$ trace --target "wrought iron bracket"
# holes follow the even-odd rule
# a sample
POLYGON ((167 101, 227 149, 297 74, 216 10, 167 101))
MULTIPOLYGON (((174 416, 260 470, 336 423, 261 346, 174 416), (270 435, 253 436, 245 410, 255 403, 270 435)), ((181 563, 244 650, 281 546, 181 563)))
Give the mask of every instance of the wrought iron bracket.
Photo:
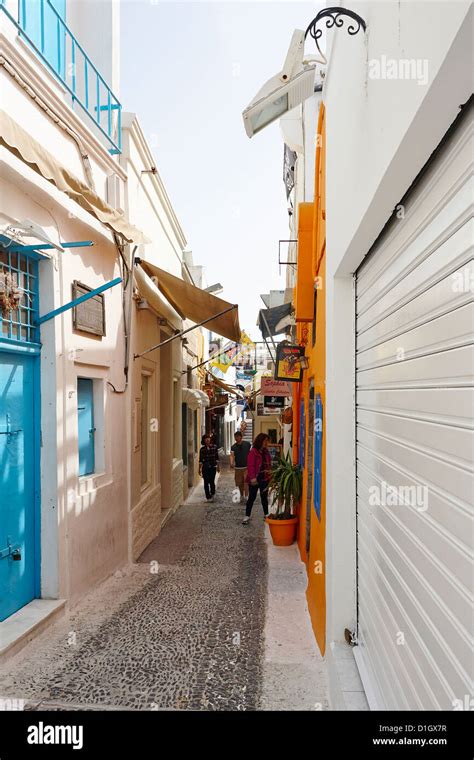
POLYGON ((309 34, 314 39, 318 52, 326 61, 324 53, 320 49, 318 41, 322 35, 322 29, 318 27, 318 23, 325 18, 325 25, 327 30, 333 27, 343 27, 346 20, 348 20, 343 17, 347 17, 355 23, 348 22, 347 31, 349 35, 353 36, 357 34, 361 28, 366 32, 366 23, 363 18, 353 11, 343 7, 329 7, 320 11, 307 27, 305 34, 305 40, 309 34))

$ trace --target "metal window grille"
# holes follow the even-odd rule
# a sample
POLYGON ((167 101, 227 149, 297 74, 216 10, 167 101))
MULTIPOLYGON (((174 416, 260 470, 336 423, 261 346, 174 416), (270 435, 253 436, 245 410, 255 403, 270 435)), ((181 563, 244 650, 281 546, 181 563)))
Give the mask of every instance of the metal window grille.
POLYGON ((0 273, 10 274, 14 283, 20 290, 20 299, 16 308, 10 308, 4 304, 0 293, 0 340, 33 344, 39 344, 39 332, 37 324, 38 314, 38 262, 31 256, 16 252, 11 252, 6 248, 0 245, 0 273))

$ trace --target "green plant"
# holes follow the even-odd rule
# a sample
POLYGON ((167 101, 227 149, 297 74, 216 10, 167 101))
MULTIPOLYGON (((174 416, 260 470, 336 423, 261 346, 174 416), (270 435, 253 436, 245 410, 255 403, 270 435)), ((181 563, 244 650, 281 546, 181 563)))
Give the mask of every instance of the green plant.
POLYGON ((302 492, 302 471, 299 465, 294 465, 289 451, 287 454, 281 457, 278 463, 272 470, 269 486, 269 490, 272 497, 272 508, 276 503, 277 509, 271 515, 272 519, 289 519, 292 515, 292 506, 300 503, 302 492))

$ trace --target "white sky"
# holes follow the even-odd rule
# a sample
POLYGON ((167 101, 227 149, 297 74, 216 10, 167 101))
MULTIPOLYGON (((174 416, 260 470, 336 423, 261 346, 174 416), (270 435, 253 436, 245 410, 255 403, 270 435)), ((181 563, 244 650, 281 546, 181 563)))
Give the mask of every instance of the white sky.
POLYGON ((267 79, 281 70, 293 30, 306 28, 322 4, 317 2, 225 2, 190 2, 155 0, 121 0, 121 101, 125 110, 136 112, 155 156, 156 163, 183 229, 196 264, 204 264, 208 283, 221 282, 225 288, 222 297, 239 304, 241 326, 255 339, 262 339, 256 324, 258 310, 264 306, 259 294, 284 287, 284 267, 280 278, 278 270, 278 240, 289 238, 286 196, 282 178, 283 144, 277 121, 249 140, 244 130, 241 113, 267 79))

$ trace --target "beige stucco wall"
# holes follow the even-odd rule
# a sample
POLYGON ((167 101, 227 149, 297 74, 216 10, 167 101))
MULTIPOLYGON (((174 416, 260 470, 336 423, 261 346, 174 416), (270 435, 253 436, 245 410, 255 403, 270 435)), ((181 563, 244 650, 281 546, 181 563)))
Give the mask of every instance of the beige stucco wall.
MULTIPOLYGON (((161 516, 161 494, 159 461, 161 449, 160 412, 161 380, 160 350, 155 350, 134 361, 131 371, 131 444, 130 448, 131 464, 131 559, 136 560, 140 554, 159 532, 161 516), (140 435, 141 419, 141 384, 142 372, 146 372, 150 379, 149 418, 158 421, 156 425, 150 425, 149 442, 149 481, 145 485, 141 485, 141 462, 142 456, 140 435)), ((139 309, 135 302, 132 311, 132 333, 135 337, 133 353, 140 353, 160 341, 160 329, 157 318, 150 310, 139 309)))
POLYGON ((183 469, 182 460, 174 460, 172 471, 172 511, 174 512, 182 504, 183 498, 183 469))

